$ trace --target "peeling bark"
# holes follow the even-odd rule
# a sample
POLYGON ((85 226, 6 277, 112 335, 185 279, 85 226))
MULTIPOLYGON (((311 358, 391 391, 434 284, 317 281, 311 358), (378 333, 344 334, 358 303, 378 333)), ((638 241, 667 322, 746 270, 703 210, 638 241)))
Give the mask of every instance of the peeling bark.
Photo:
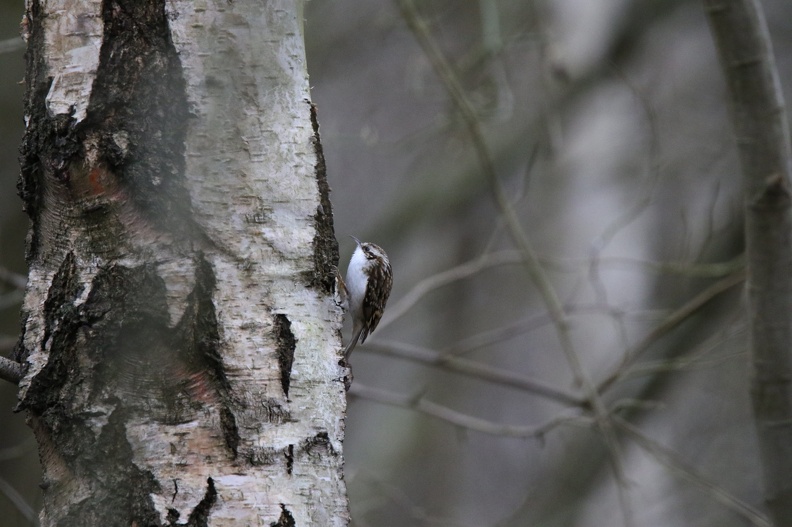
POLYGON ((342 472, 344 370, 340 365, 340 310, 332 299, 338 252, 315 110, 310 104, 302 38, 301 9, 292 2, 217 1, 198 6, 193 1, 82 0, 28 1, 26 21, 27 59, 26 132, 21 151, 22 172, 18 188, 32 222, 26 250, 30 273, 22 315, 22 333, 14 356, 28 368, 20 382, 19 409, 26 411, 37 438, 44 472, 42 526, 347 525, 348 515, 342 472))

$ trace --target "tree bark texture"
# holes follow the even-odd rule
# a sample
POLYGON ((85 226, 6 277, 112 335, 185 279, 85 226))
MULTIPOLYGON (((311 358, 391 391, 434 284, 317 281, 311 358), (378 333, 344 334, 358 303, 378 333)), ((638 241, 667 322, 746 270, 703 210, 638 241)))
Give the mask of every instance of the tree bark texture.
POLYGON ((26 411, 39 444, 44 474, 42 526, 332 526, 348 524, 342 457, 345 368, 339 365, 341 313, 333 294, 338 255, 315 113, 309 102, 300 2, 288 0, 251 1, 28 0, 24 29, 27 44, 26 132, 22 147, 19 191, 31 220, 26 253, 30 269, 16 358, 28 366, 20 385, 19 408, 26 411))
POLYGON ((751 350, 755 373, 752 385, 752 398, 765 478, 766 504, 776 526, 792 525, 792 386, 792 251, 792 227, 790 185, 792 155, 790 151, 790 134, 784 110, 784 103, 767 27, 761 7, 757 0, 704 0, 705 5, 728 87, 731 108, 746 192, 746 231, 749 313, 751 328, 751 350))

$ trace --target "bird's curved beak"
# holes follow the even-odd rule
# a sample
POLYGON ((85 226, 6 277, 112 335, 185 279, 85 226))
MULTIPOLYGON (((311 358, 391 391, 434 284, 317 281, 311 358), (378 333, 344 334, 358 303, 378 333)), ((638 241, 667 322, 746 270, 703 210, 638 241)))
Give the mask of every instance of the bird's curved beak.
POLYGON ((356 243, 358 246, 362 244, 361 243, 359 239, 351 235, 348 236, 353 239, 356 243))

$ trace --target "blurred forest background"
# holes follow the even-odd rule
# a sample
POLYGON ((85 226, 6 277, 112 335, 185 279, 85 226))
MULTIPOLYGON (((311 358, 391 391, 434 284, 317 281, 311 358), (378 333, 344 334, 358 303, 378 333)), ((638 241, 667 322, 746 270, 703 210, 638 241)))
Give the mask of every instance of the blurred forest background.
MULTIPOLYGON (((392 0, 310 0, 305 10, 308 63, 328 169, 343 272, 354 244, 347 234, 377 243, 389 253, 396 280, 381 327, 351 356, 355 369, 344 452, 353 520, 355 526, 728 526, 765 525, 759 459, 751 415, 742 284, 742 201, 740 177, 720 69, 700 0, 415 0, 415 5, 392 0), (591 391, 598 393, 599 414, 591 411, 591 391)), ((0 267, 24 276, 24 240, 28 223, 15 190, 22 125, 23 49, 2 50, 0 64, 0 267)), ((0 383, 0 526, 30 526, 41 502, 36 447, 23 415, 13 414, 15 387, 0 383)), ((786 0, 764 0, 786 100, 792 100, 792 4, 786 0)), ((0 286, 0 348, 7 354, 18 335, 21 293, 11 274, 0 286)), ((0 42, 16 38, 23 9, 21 0, 0 2, 0 42)))

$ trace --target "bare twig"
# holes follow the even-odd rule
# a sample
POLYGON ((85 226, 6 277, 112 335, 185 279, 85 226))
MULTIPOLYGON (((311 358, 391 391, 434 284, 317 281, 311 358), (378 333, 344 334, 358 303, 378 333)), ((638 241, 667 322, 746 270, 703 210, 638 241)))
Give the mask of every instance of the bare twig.
POLYGON ((627 368, 642 354, 660 339, 683 322, 713 299, 737 285, 743 283, 746 275, 741 272, 732 275, 715 283, 694 297, 681 307, 672 313, 658 326, 652 331, 638 344, 626 353, 621 363, 612 373, 599 383, 597 388, 600 393, 607 391, 625 372, 627 368))
POLYGON ((9 335, 0 335, 0 352, 6 352, 12 349, 16 343, 18 339, 9 335))
POLYGON ((459 265, 431 276, 419 282, 396 304, 389 307, 377 328, 383 328, 410 311, 414 305, 422 299, 425 295, 434 290, 449 284, 469 277, 489 268, 497 266, 522 263, 522 255, 517 251, 500 251, 482 255, 476 259, 459 265))
POLYGON ((707 357, 712 351, 720 351, 724 343, 748 331, 743 323, 736 323, 721 334, 705 342, 697 349, 675 360, 661 360, 642 363, 631 366, 620 375, 622 379, 674 371, 696 367, 708 367, 739 358, 745 359, 746 352, 744 351, 727 354, 719 353, 715 356, 707 357))
POLYGON ((16 52, 24 49, 26 44, 20 37, 16 37, 7 39, 0 40, 0 54, 4 54, 16 52))
POLYGON ((6 461, 22 457, 26 453, 35 451, 36 447, 36 443, 33 435, 29 435, 28 438, 13 446, 0 449, 0 461, 6 461))
POLYGON ((19 363, 4 357, 0 357, 0 379, 10 382, 14 384, 19 384, 24 372, 22 364, 19 363))
POLYGON ((424 399, 422 392, 415 395, 403 395, 375 388, 367 387, 355 382, 350 389, 349 394, 364 399, 402 408, 414 410, 466 429, 496 436, 507 437, 536 437, 541 438, 548 432, 559 425, 572 422, 590 421, 578 413, 567 415, 560 415, 549 420, 544 424, 533 426, 504 425, 462 413, 424 399))
MULTIPOLYGON (((509 250, 484 253, 476 258, 430 276, 420 281, 396 303, 389 307, 377 328, 382 328, 389 325, 409 312, 425 296, 435 290, 457 281, 472 277, 485 270, 499 266, 520 264, 525 261, 521 251, 509 250)), ((744 258, 741 256, 728 262, 705 263, 685 262, 666 262, 624 257, 601 257, 598 261, 600 267, 639 265, 658 273, 674 274, 695 278, 718 278, 732 274, 744 268, 744 258)), ((576 272, 591 265, 591 260, 580 258, 551 258, 539 256, 538 260, 545 267, 564 272, 576 272)))
MULTIPOLYGON (((438 351, 443 355, 461 356, 486 346, 507 340, 553 323, 546 311, 494 329, 486 330, 456 342, 438 351)), ((660 316, 654 313, 635 311, 627 312, 615 306, 598 303, 571 303, 564 306, 569 316, 599 314, 606 317, 621 319, 629 317, 650 316, 654 319, 660 316)))
POLYGON ((6 497, 27 520, 31 525, 35 526, 39 525, 37 513, 33 509, 27 502, 23 496, 11 485, 4 479, 0 478, 0 492, 6 497))
POLYGON ((433 366, 441 367, 446 370, 482 380, 490 381, 502 386, 507 386, 538 395, 566 405, 578 407, 584 404, 580 399, 548 384, 510 371, 495 368, 468 359, 440 354, 432 350, 395 342, 385 342, 381 340, 376 343, 367 344, 366 349, 380 354, 393 356, 433 366))
POLYGON ((629 435, 635 443, 674 473, 701 488, 705 493, 737 514, 751 522, 751 526, 772 527, 772 525, 763 514, 748 504, 740 500, 721 487, 702 476, 693 469, 682 462, 673 451, 662 446, 645 435, 637 428, 618 416, 614 416, 614 421, 617 426, 629 435))
MULTIPOLYGON (((509 198, 498 177, 481 129, 479 120, 452 68, 432 37, 430 32, 411 0, 401 0, 399 4, 405 19, 462 117, 498 208, 506 223, 507 229, 513 241, 522 253, 526 270, 545 304, 555 327, 560 344, 577 384, 583 387, 596 418, 598 426, 609 451, 620 493, 627 484, 621 464, 618 441, 609 422, 608 412, 593 383, 583 368, 570 336, 568 320, 562 304, 540 264, 534 249, 518 218, 509 198)), ((625 520, 630 524, 629 513, 625 508, 625 520)))
POLYGON ((430 515, 424 508, 419 506, 403 491, 397 486, 387 482, 372 473, 365 473, 364 477, 374 483, 383 490, 387 497, 399 506, 403 510, 408 512, 414 521, 422 523, 426 525, 436 525, 446 527, 470 527, 475 524, 465 522, 455 521, 448 518, 443 518, 430 515))
POLYGON ((625 257, 606 257, 600 258, 599 262, 601 266, 628 265, 638 265, 659 273, 674 274, 694 278, 721 278, 725 276, 733 274, 744 269, 745 265, 744 259, 744 255, 741 255, 732 260, 724 262, 706 263, 684 262, 661 262, 625 257))
POLYGON ((0 266, 0 281, 5 282, 19 290, 24 290, 26 286, 27 282, 26 276, 10 271, 4 267, 0 266))

